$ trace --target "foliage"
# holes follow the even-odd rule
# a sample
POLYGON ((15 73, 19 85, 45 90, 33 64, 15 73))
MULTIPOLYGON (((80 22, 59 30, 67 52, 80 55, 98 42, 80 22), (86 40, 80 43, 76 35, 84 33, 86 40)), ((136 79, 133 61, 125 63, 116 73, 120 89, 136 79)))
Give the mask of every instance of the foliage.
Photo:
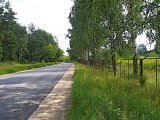
POLYGON ((56 61, 60 61, 60 62, 64 61, 64 51, 59 48, 58 47, 56 54, 56 58, 55 59, 56 61))
MULTIPOLYGON (((146 0, 144 5, 143 8, 143 13, 145 16, 145 22, 147 26, 146 28, 147 32, 147 34, 146 32, 147 36, 149 39, 151 43, 155 41, 158 41, 159 43, 160 37, 160 26, 159 28, 160 22, 159 23, 160 19, 160 1, 158 0, 146 0)), ((159 46, 158 44, 157 48, 159 46)))
POLYGON ((71 60, 70 56, 65 56, 65 60, 63 61, 67 62, 71 62, 71 60))
MULTIPOLYGON (((132 56, 134 66, 133 73, 136 74, 138 73, 138 67, 136 62, 137 56, 136 47, 136 40, 137 36, 141 34, 147 30, 148 31, 154 29, 154 31, 158 29, 159 21, 158 13, 159 11, 159 4, 158 0, 149 1, 149 3, 143 0, 123 0, 125 1, 117 0, 88 0, 82 1, 78 0, 74 0, 74 5, 71 10, 69 17, 70 22, 72 26, 72 29, 69 29, 67 37, 70 39, 70 49, 68 49, 69 54, 72 60, 77 60, 75 61, 84 60, 98 60, 105 59, 102 53, 102 51, 110 49, 110 53, 107 53, 106 56, 110 56, 111 55, 110 59, 112 59, 113 66, 116 70, 115 60, 116 58, 116 54, 118 54, 117 56, 125 58, 131 58, 132 56), (151 8, 154 6, 154 9, 151 8)), ((159 31, 153 33, 159 34, 159 31)), ((152 38, 152 34, 148 34, 151 36, 152 38)), ((158 39, 155 40, 158 41, 158 39)))
POLYGON ((158 57, 158 56, 155 52, 151 52, 147 54, 147 57, 158 57))
POLYGON ((27 46, 28 48, 28 35, 26 29, 26 27, 25 26, 21 26, 21 25, 17 23, 17 24, 14 25, 13 28, 14 26, 14 31, 16 38, 17 42, 17 46, 15 47, 17 47, 17 51, 16 52, 17 58, 19 62, 25 62, 23 61, 27 60, 27 56, 29 51, 28 52, 27 46))
POLYGON ((2 56, 3 56, 2 60, 4 61, 9 60, 13 61, 17 59, 16 56, 17 47, 15 46, 17 46, 17 42, 15 34, 13 29, 13 25, 16 24, 15 12, 13 12, 12 8, 10 6, 9 2, 7 2, 2 6, 1 7, 1 8, 3 12, 2 11, 0 18, 1 16, 1 23, 0 30, 1 28, 0 35, 1 33, 0 37, 1 37, 0 39, 2 43, 2 56))
POLYGON ((160 24, 160 1, 158 0, 146 0, 146 1, 143 7, 143 13, 145 17, 146 33, 146 34, 149 39, 150 43, 156 42, 155 51, 156 53, 160 53, 160 26, 159 28, 160 24))
POLYGON ((147 52, 147 49, 145 45, 144 44, 140 44, 139 46, 138 44, 137 51, 141 56, 145 56, 147 52))
POLYGON ((50 44, 44 47, 44 49, 43 54, 44 52, 44 57, 43 57, 46 62, 48 62, 55 61, 56 51, 53 45, 50 44))
MULTIPOLYGON (((43 30, 39 29, 35 30, 29 30, 32 31, 29 35, 29 39, 28 48, 30 56, 30 61, 41 61, 43 58, 43 51, 44 47, 50 44, 54 46, 56 50, 57 44, 52 35, 43 30)), ((54 55, 53 57, 55 57, 54 55)))

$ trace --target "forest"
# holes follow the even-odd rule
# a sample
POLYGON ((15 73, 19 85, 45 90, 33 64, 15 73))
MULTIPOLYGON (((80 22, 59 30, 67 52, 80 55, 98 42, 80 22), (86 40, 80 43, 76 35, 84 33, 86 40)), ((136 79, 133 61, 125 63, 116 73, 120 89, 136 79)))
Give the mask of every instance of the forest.
POLYGON ((42 29, 38 28, 37 30, 33 23, 29 24, 27 27, 22 25, 17 22, 17 18, 15 17, 17 13, 12 10, 11 5, 9 2, 5 2, 5 0, 0 0, 0 61, 16 61, 24 63, 33 62, 39 62, 43 61, 47 62, 62 61, 64 51, 60 49, 58 45, 58 41, 56 37, 42 29))
POLYGON ((70 49, 68 49, 69 54, 72 60, 80 61, 83 60, 112 60, 113 66, 116 66, 116 59, 118 58, 133 59, 134 74, 135 72, 136 74, 137 64, 136 60, 141 56, 147 56, 146 54, 157 56, 159 56, 160 48, 160 6, 160 1, 158 0, 100 0, 74 0, 74 5, 71 9, 70 13, 69 18, 72 28, 68 29, 68 33, 67 37, 70 38, 70 49), (147 53, 146 45, 142 44, 137 47, 136 40, 137 36, 144 34, 145 33, 148 39, 150 44, 154 43, 155 47, 153 51, 147 53))

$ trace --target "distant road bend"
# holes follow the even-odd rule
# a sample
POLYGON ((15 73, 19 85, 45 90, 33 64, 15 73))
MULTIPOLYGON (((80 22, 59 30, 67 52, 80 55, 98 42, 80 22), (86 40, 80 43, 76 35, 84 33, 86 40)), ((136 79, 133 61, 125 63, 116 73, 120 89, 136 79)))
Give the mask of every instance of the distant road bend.
POLYGON ((41 68, 35 69, 23 72, 15 73, 7 75, 1 76, 0 77, 0 120, 27 120, 29 116, 33 113, 41 102, 54 87, 64 74, 70 67, 72 63, 62 63, 57 65, 41 68))

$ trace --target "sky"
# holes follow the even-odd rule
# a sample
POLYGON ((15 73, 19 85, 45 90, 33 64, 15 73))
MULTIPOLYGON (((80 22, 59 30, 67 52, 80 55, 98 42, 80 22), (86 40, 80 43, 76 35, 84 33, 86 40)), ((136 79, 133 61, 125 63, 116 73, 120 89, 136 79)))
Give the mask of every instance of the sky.
MULTIPOLYGON (((17 14, 16 16, 18 19, 17 21, 23 25, 28 26, 28 24, 32 23, 38 28, 40 28, 50 33, 58 38, 58 41, 60 48, 64 50, 65 54, 66 55, 67 55, 67 51, 66 53, 67 48, 69 48, 69 39, 67 39, 65 38, 65 34, 67 34, 67 30, 72 27, 71 26, 69 22, 68 18, 70 11, 70 9, 73 5, 73 1, 71 0, 9 0, 13 9, 17 14)), ((137 44, 143 44, 148 45, 147 48, 152 50, 153 46, 151 47, 146 43, 148 43, 146 36, 144 34, 140 36, 136 39, 137 44)))
MULTIPOLYGON (((65 34, 67 34, 67 30, 72 27, 71 26, 69 22, 68 18, 70 11, 70 9, 73 5, 73 1, 71 0, 9 0, 11 4, 13 11, 17 13, 16 18, 18 18, 18 23, 20 23, 22 25, 28 26, 28 24, 33 23, 36 27, 44 30, 50 33, 52 33, 52 35, 57 37, 60 48, 64 50, 66 53, 66 51, 69 46, 69 40, 65 38, 65 34)), ((64 54, 67 55, 67 53, 64 54)))

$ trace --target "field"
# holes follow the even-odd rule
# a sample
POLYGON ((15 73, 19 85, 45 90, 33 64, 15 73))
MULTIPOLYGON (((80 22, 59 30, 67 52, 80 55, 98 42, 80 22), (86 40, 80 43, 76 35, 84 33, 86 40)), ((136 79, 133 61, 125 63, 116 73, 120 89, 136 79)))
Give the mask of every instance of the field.
MULTIPOLYGON (((76 63, 76 68, 74 78, 74 82, 72 94, 72 103, 73 105, 68 115, 68 119, 71 120, 159 120, 160 118, 160 96, 158 93, 154 84, 148 84, 154 82, 154 78, 152 76, 154 73, 154 69, 151 69, 147 67, 149 69, 145 69, 146 74, 151 74, 149 79, 148 77, 147 79, 147 83, 142 86, 139 83, 139 79, 130 75, 130 79, 128 81, 128 77, 123 74, 124 77, 120 78, 117 74, 117 77, 113 77, 110 72, 102 72, 102 70, 100 70, 86 66, 76 63), (150 79, 153 78, 153 80, 150 79)), ((146 63, 149 62, 150 65, 150 61, 145 61, 147 62, 145 63, 144 64, 144 68, 146 63)), ((123 69, 120 70, 124 71, 123 69)))
POLYGON ((53 63, 40 63, 38 62, 30 64, 22 64, 17 62, 13 62, 7 61, 9 62, 0 62, 0 75, 11 73, 12 73, 25 70, 36 68, 48 66, 56 64, 56 63, 51 62, 53 63))
MULTIPOLYGON (((156 88, 156 82, 157 80, 157 85, 159 84, 160 80, 160 73, 159 75, 160 69, 160 59, 157 59, 157 60, 153 58, 154 59, 144 59, 143 62, 143 78, 145 79, 145 83, 147 86, 152 85, 154 85, 156 88), (156 63, 157 61, 157 65, 156 63)), ((133 75, 133 69, 132 60, 118 60, 117 63, 117 76, 121 77, 119 76, 121 76, 122 79, 127 79, 127 80, 131 79, 132 81, 133 75), (120 67, 120 63, 121 65, 121 70, 120 67)), ((137 76, 139 77, 140 75, 140 60, 138 60, 138 72, 137 76)), ((141 80, 140 79, 140 78, 136 78, 137 79, 141 80)))
MULTIPOLYGON (((159 87, 160 79, 160 58, 148 58, 143 60, 143 77, 140 77, 140 73, 141 69, 140 60, 137 60, 138 69, 138 73, 135 77, 135 75, 133 75, 133 62, 132 60, 128 60, 122 59, 116 61, 116 77, 119 77, 121 79, 128 80, 132 80, 133 83, 135 80, 135 79, 139 80, 143 79, 144 80, 144 84, 151 85, 153 85, 158 88, 159 87)), ((102 61, 97 61, 97 63, 94 63, 93 67, 97 69, 100 69, 101 71, 106 73, 112 76, 114 74, 113 71, 112 67, 111 60, 107 61, 104 61, 102 64, 102 61)))

